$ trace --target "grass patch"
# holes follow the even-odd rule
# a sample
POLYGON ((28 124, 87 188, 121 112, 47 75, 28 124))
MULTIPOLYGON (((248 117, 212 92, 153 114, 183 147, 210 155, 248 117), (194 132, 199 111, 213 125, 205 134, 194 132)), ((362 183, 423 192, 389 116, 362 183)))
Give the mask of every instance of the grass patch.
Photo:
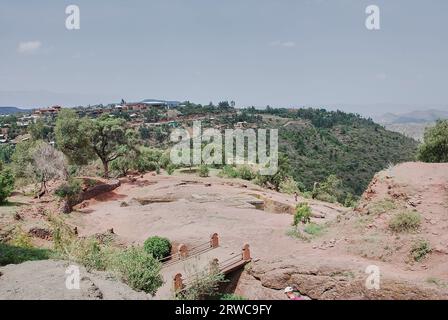
POLYGON ((439 287, 444 288, 448 288, 448 283, 445 282, 437 278, 433 277, 430 277, 426 279, 426 282, 430 284, 433 284, 439 287))
POLYGON ((421 216, 418 212, 414 211, 403 211, 393 216, 389 222, 389 228, 394 232, 408 232, 417 231, 421 224, 421 216))
POLYGON ((370 204, 369 206, 368 204, 368 210, 369 214, 374 215, 376 215, 389 212, 398 209, 398 208, 394 201, 390 199, 384 199, 370 204))
POLYGON ((325 230, 325 226, 314 223, 308 223, 304 228, 304 232, 310 235, 315 236, 320 236, 324 231, 325 230))
POLYGON ((429 254, 432 250, 430 245, 428 241, 424 240, 417 240, 412 246, 410 254, 414 261, 418 262, 425 258, 427 254, 429 254))
POLYGON ((51 258, 53 254, 51 250, 28 247, 24 248, 11 245, 4 243, 0 243, 0 266, 11 264, 19 264, 27 261, 31 261, 46 260, 51 258))
POLYGON ((286 232, 286 235, 290 237, 295 239, 299 239, 305 241, 310 241, 310 239, 308 237, 295 227, 294 227, 290 229, 286 232))

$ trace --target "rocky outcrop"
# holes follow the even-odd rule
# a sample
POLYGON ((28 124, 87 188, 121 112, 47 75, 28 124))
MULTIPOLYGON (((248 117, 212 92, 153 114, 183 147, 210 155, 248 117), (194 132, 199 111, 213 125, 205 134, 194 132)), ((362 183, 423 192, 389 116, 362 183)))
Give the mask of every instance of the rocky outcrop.
MULTIPOLYGON (((397 279, 382 277, 380 283, 380 289, 367 289, 365 284, 368 275, 366 274, 323 264, 317 266, 313 266, 305 264, 298 265, 295 259, 293 264, 282 262, 267 263, 261 262, 255 263, 252 267, 248 269, 248 274, 260 283, 263 288, 267 288, 280 293, 286 286, 295 286, 299 289, 301 294, 308 296, 312 299, 323 300, 346 299, 428 299, 446 299, 448 296, 448 290, 437 289, 411 283, 407 281, 397 279)), ((250 296, 250 292, 241 292, 250 298, 258 298, 250 296)))
POLYGON ((150 295, 132 290, 131 288, 103 272, 89 273, 83 267, 79 267, 80 273, 80 288, 71 290, 66 288, 66 270, 69 265, 68 261, 43 260, 45 261, 31 261, 16 265, 10 265, 0 268, 0 300, 21 300, 25 299, 36 300, 108 300, 125 299, 144 300, 151 299, 150 295))
POLYGON ((105 183, 101 183, 91 187, 81 193, 77 196, 69 199, 64 200, 61 206, 61 211, 64 213, 70 213, 73 207, 85 201, 93 198, 105 193, 113 191, 121 185, 120 181, 118 180, 112 180, 105 183))

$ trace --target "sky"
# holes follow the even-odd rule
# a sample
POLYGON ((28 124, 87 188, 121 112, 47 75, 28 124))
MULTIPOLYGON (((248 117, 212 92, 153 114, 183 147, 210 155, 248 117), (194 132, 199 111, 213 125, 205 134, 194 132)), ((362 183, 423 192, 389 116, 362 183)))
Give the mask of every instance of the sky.
POLYGON ((447 73, 448 69, 448 0, 237 0, 94 0, 51 0, 27 1, 1 0, 0 5, 0 106, 40 107, 55 104, 68 106, 125 101, 136 101, 152 98, 204 103, 234 100, 239 107, 270 105, 276 107, 324 106, 368 114, 387 112, 400 112, 429 108, 448 109, 447 73), (70 3, 80 7, 80 30, 67 30, 65 9, 70 3), (367 6, 373 4, 380 8, 380 30, 368 30, 365 26, 367 6))

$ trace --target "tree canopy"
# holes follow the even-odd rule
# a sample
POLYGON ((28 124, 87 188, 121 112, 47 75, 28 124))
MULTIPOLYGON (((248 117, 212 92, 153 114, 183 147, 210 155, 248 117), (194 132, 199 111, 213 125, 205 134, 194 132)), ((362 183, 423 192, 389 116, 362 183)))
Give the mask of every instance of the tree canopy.
POLYGON ((444 162, 448 162, 448 120, 443 121, 439 120, 434 127, 427 128, 424 135, 424 140, 423 144, 419 147, 418 156, 419 160, 426 162, 435 162, 439 163, 444 162))

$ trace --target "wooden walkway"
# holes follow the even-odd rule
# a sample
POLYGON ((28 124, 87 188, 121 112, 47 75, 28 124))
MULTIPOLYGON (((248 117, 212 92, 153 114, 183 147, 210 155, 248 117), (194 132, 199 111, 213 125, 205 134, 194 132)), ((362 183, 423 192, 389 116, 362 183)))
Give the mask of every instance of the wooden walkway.
POLYGON ((179 245, 176 253, 162 260, 162 272, 165 283, 157 292, 154 298, 163 300, 167 299, 171 299, 178 293, 186 289, 197 278, 199 273, 202 273, 212 267, 216 268, 224 275, 242 268, 251 261, 249 245, 245 244, 240 254, 229 253, 229 249, 224 249, 219 246, 219 235, 215 233, 210 236, 209 240, 188 247, 183 244, 179 245))

